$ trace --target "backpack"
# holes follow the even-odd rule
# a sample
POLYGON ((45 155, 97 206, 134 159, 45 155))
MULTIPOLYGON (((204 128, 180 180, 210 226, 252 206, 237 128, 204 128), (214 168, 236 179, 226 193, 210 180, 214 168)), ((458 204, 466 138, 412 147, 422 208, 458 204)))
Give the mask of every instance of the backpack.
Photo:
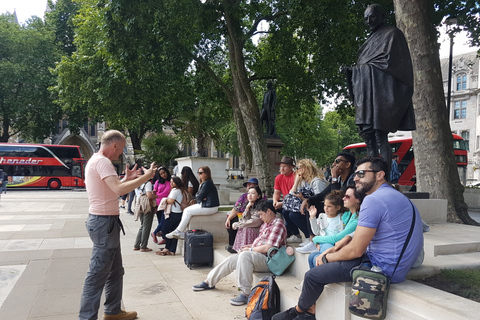
POLYGON ((151 212, 152 208, 150 200, 146 194, 145 190, 146 184, 147 183, 145 183, 142 188, 140 194, 140 196, 136 199, 134 209, 134 220, 137 221, 140 215, 143 214, 147 214, 151 212))
POLYGON ((246 308, 245 315, 249 320, 271 320, 272 316, 280 311, 280 291, 275 279, 275 275, 264 277, 252 290, 249 296, 248 303, 246 308))
MULTIPOLYGON (((180 208, 182 211, 190 205, 189 203, 191 199, 191 196, 189 192, 182 192, 183 197, 181 203, 179 203, 180 207, 180 208)), ((176 201, 177 203, 179 202, 177 201, 176 201)))

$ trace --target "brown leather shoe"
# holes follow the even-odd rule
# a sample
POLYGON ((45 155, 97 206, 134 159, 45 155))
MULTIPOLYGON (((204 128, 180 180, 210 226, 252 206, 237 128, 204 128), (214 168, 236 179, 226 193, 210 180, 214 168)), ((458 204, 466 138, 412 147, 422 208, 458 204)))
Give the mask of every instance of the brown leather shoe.
POLYGON ((140 249, 141 252, 149 252, 153 250, 154 249, 148 248, 143 248, 145 249, 140 249))
POLYGON ((137 318, 137 312, 133 311, 131 312, 127 312, 122 310, 119 314, 113 315, 108 315, 104 314, 103 320, 132 320, 136 318, 137 318))

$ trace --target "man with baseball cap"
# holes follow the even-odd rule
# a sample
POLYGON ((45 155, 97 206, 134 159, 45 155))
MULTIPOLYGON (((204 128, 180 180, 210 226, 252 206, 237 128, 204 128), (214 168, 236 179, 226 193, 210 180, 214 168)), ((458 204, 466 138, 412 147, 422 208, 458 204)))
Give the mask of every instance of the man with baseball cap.
POLYGON ((289 212, 283 208, 283 201, 280 199, 289 193, 293 186, 295 181, 295 171, 294 173, 295 162, 293 158, 288 156, 283 156, 280 162, 275 164, 279 165, 279 170, 280 174, 275 178, 273 200, 273 204, 277 212, 281 212, 286 222, 287 234, 287 242, 292 243, 298 243, 302 242, 299 230, 294 223, 290 220, 289 216, 289 212))
MULTIPOLYGON (((229 235, 229 244, 225 248, 228 252, 233 253, 237 253, 233 248, 237 232, 238 231, 231 227, 234 222, 239 222, 238 215, 243 213, 248 203, 247 195, 250 188, 258 185, 258 179, 253 177, 242 185, 247 188, 247 192, 241 195, 235 204, 232 210, 228 213, 227 218, 225 224, 227 231, 229 235)), ((268 199, 265 197, 264 195, 264 199, 268 199)))

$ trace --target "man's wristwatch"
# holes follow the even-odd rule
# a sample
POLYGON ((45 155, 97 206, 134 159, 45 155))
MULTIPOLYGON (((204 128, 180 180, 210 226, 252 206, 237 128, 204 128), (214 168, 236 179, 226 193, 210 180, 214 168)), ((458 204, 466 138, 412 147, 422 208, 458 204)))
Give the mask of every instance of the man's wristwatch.
POLYGON ((323 255, 322 260, 323 264, 327 264, 329 262, 326 256, 326 255, 327 254, 323 255))
POLYGON ((338 178, 333 178, 332 176, 332 182, 338 182, 338 178))

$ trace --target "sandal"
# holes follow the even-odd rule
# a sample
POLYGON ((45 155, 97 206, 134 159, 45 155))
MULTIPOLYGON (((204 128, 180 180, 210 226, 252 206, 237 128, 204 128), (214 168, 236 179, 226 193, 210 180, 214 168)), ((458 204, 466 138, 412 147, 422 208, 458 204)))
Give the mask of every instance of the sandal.
POLYGON ((168 249, 164 249, 161 251, 157 251, 156 254, 159 255, 163 256, 170 255, 175 255, 175 253, 174 252, 170 252, 168 249))

